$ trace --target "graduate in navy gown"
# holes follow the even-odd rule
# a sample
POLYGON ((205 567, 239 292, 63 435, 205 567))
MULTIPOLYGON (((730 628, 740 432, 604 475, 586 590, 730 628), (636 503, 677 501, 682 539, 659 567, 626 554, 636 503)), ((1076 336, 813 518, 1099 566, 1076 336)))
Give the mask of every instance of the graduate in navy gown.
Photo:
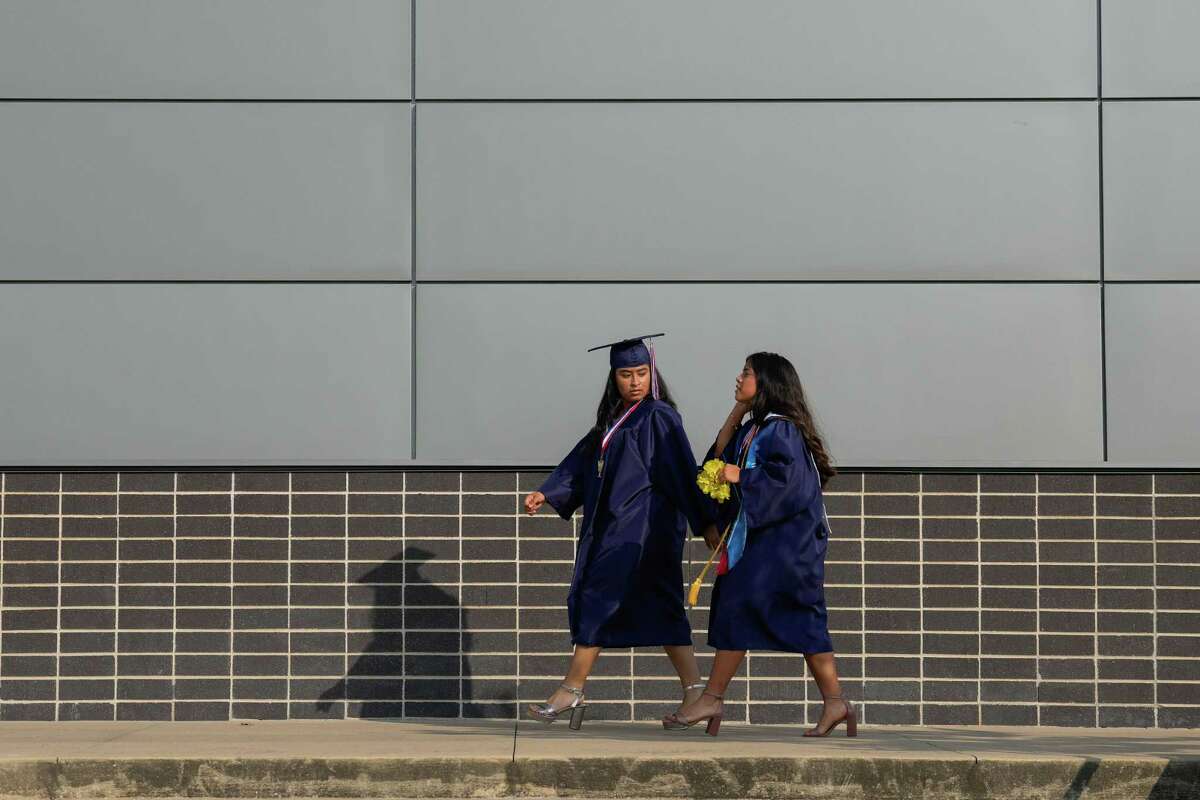
POLYGON ((524 509, 532 515, 545 503, 567 520, 582 506, 575 565, 568 597, 568 617, 574 651, 565 680, 545 704, 528 706, 527 715, 548 723, 566 710, 572 714, 572 728, 582 723, 583 687, 602 647, 663 646, 681 678, 685 702, 696 698, 705 685, 700 679, 683 598, 682 552, 688 524, 700 535, 715 535, 712 506, 696 486, 697 464, 678 412, 657 370, 650 336, 603 346, 609 348, 610 365, 595 424, 540 487, 525 498, 524 509))
POLYGON ((815 426, 796 371, 787 359, 772 353, 755 353, 747 359, 734 385, 736 402, 707 457, 725 461, 724 480, 733 485, 730 501, 721 506, 719 525, 728 530, 710 605, 708 643, 717 650, 706 691, 697 700, 664 719, 664 727, 675 731, 708 720, 708 732, 715 736, 719 728, 723 693, 749 649, 802 653, 825 701, 821 719, 806 735, 824 736, 845 720, 848 736, 857 734, 853 709, 842 697, 829 633, 824 595, 824 559, 830 536, 821 488, 835 472, 815 426))

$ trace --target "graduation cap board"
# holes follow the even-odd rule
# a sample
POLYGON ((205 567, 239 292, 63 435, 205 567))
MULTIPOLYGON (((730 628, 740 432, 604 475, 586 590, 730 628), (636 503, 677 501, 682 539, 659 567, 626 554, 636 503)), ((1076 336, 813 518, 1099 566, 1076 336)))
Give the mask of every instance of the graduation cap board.
POLYGON ((587 352, 593 352, 608 347, 609 353, 610 369, 626 368, 646 364, 650 365, 652 395, 653 399, 659 399, 659 390, 656 363, 652 339, 665 336, 665 333, 656 333, 622 340, 590 348, 587 352))

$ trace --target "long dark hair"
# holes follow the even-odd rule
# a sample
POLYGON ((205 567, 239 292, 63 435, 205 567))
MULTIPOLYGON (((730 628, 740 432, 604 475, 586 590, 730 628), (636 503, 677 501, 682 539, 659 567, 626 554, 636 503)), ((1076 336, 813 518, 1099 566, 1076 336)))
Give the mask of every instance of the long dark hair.
POLYGON ((779 414, 791 420, 803 436, 806 445, 812 454, 823 486, 836 474, 831 458, 818 431, 807 403, 804 391, 796 370, 789 360, 779 354, 768 352, 756 352, 747 357, 746 361, 755 374, 757 389, 751 404, 751 417, 755 423, 762 424, 768 413, 779 414))
MULTIPOLYGON (((610 369, 606 381, 602 395, 598 405, 595 425, 589 434, 593 448, 598 448, 605 433, 620 417, 624 410, 624 403, 617 385, 615 377, 615 370, 610 369)), ((673 409, 677 407, 663 378, 661 372, 656 371, 659 390, 659 400, 667 404, 673 409)))

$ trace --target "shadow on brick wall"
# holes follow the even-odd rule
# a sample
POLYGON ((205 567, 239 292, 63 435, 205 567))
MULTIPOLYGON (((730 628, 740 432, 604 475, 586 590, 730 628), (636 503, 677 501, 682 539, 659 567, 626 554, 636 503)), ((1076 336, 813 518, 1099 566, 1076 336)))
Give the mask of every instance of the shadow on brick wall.
POLYGON ((411 545, 364 574, 357 582, 374 587, 371 637, 343 678, 322 693, 317 708, 328 712, 337 700, 347 700, 347 715, 360 718, 459 717, 462 703, 470 700, 471 676, 462 654, 470 651, 470 634, 462 629, 462 611, 456 595, 423 574, 421 567, 435 558, 433 553, 411 545), (396 631, 397 608, 404 606, 404 630, 396 631), (397 653, 398 634, 403 636, 402 652, 397 653))

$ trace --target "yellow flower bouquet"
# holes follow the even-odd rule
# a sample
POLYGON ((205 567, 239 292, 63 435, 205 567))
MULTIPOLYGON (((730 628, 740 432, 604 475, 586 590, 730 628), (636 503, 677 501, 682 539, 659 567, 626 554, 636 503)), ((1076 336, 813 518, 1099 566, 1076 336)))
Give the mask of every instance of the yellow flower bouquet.
POLYGON ((718 459, 710 459, 703 466, 697 478, 697 483, 702 492, 719 502, 724 502, 730 498, 730 486, 725 480, 723 474, 725 463, 718 459))
MULTIPOLYGON (((730 498, 731 494, 730 485, 724 478, 725 463, 718 459, 710 459, 703 466, 697 477, 697 484, 703 493, 720 503, 724 502, 730 498)), ((714 560, 720 552, 732 525, 726 528, 717 546, 710 555, 706 563, 697 577, 692 583, 688 595, 688 604, 693 607, 698 603, 703 581, 714 560)))

